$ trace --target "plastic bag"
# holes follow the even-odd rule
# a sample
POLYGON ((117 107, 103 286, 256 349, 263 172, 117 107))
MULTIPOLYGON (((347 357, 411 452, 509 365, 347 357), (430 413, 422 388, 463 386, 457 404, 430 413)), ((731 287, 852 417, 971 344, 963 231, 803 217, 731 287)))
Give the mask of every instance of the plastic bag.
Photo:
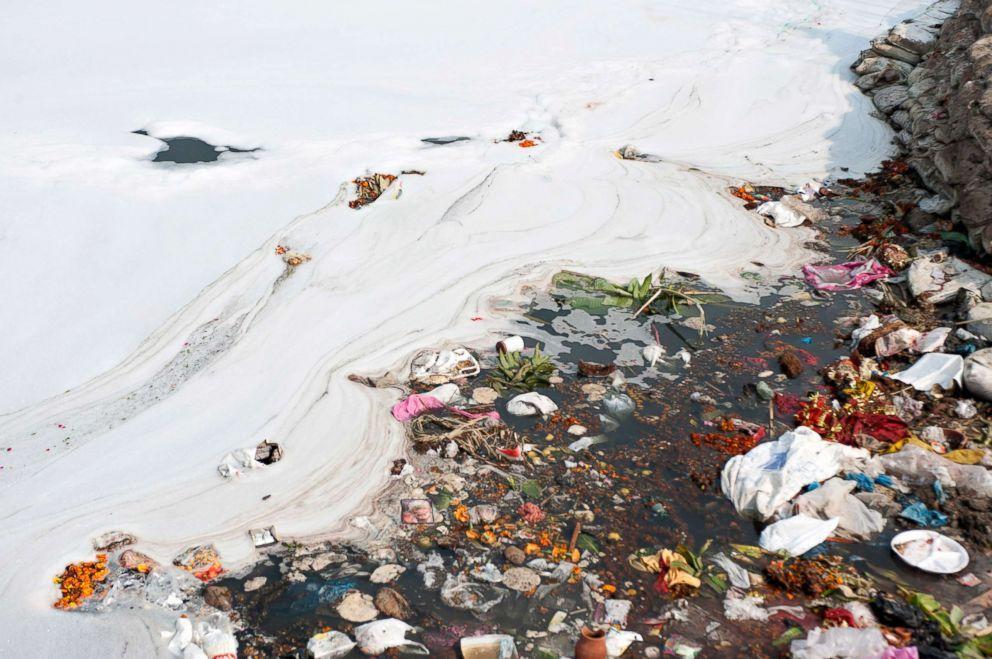
POLYGON ((606 642, 607 657, 613 658, 622 656, 633 642, 643 642, 643 637, 637 632, 622 630, 617 630, 611 627, 606 635, 605 644, 606 642))
POLYGON ((850 659, 866 657, 874 657, 884 652, 889 646, 879 628, 860 629, 847 627, 833 627, 826 629, 818 628, 811 630, 806 639, 792 641, 790 648, 793 659, 830 659, 837 658, 850 659))
POLYGON ((810 483, 823 481, 846 469, 856 470, 868 460, 869 453, 865 450, 825 441, 813 430, 803 426, 784 434, 776 441, 760 444, 744 455, 734 456, 725 464, 721 477, 722 491, 733 503, 740 514, 765 521, 810 483))
POLYGON ((815 490, 800 495, 794 502, 795 512, 823 519, 836 518, 840 520, 838 527, 842 535, 855 539, 867 539, 873 534, 881 531, 885 525, 885 518, 877 511, 867 508, 864 503, 851 493, 858 485, 857 481, 832 478, 815 490))
POLYGON ((857 289, 869 283, 895 275, 893 271, 873 258, 867 261, 851 262, 841 264, 820 266, 804 265, 803 271, 806 282, 817 290, 837 292, 857 289))
POLYGON ((457 576, 449 574, 441 590, 441 598, 443 603, 453 608, 472 611, 479 613, 485 613, 502 601, 506 591, 483 583, 475 583, 468 580, 461 573, 457 576))
POLYGON ((910 485, 930 485, 937 479, 944 488, 957 487, 960 492, 968 496, 992 497, 992 472, 979 465, 959 464, 914 444, 907 444, 899 452, 878 456, 873 461, 886 473, 896 477, 910 485))
POLYGON ((799 514, 770 525, 763 530, 759 539, 759 543, 762 548, 771 552, 786 551, 793 556, 800 556, 822 542, 834 532, 838 525, 839 519, 820 520, 803 514, 799 514))
POLYGON ((307 644, 308 655, 314 659, 333 659, 346 656, 357 645, 345 634, 338 631, 331 631, 327 632, 319 633, 310 638, 307 644))
POLYGON ((461 656, 465 659, 518 659, 519 656, 512 636, 504 634, 488 634, 472 637, 464 637, 460 639, 460 646, 461 656))
POLYGON ((360 626, 355 629, 355 636, 360 650, 369 655, 380 655, 392 648, 401 648, 403 653, 422 655, 428 655, 429 651, 424 645, 406 639, 404 634, 415 629, 408 624, 395 618, 378 620, 360 626))
POLYGON ((516 396, 507 403, 507 411, 514 416, 546 416, 555 412, 558 408, 555 402, 546 396, 535 392, 527 392, 516 396))
POLYGON ((750 578, 747 571, 728 557, 722 552, 713 556, 711 560, 726 572, 731 583, 735 587, 743 589, 750 588, 750 578))
POLYGON ((412 361, 410 374, 411 380, 436 384, 442 384, 452 379, 477 375, 481 369, 477 360, 467 349, 461 347, 451 350, 443 350, 439 351, 429 350, 422 351, 415 356, 412 361))
POLYGON ((807 218, 795 209, 791 208, 780 202, 776 201, 769 201, 758 206, 756 210, 758 214, 772 218, 776 227, 790 228, 800 226, 807 218))
POLYGON ((934 385, 938 385, 943 389, 949 389, 955 384, 961 385, 964 366, 964 359, 959 355, 940 353, 927 353, 909 368, 905 370, 890 376, 891 378, 908 384, 920 391, 929 391, 934 385))

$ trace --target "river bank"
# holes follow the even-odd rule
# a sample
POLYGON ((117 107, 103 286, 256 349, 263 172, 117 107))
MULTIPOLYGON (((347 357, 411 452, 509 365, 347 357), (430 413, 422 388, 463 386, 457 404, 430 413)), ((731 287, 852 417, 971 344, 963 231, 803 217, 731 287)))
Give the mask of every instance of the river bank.
MULTIPOLYGON (((735 299, 725 320, 713 299, 706 320, 754 359, 775 370, 776 345, 754 345, 744 328, 757 319, 738 304, 758 299, 816 258, 815 227, 773 228, 726 191, 749 179, 771 184, 863 173, 888 154, 889 131, 866 115, 867 102, 837 76, 868 36, 909 11, 905 5, 836 3, 781 21, 786 5, 669 7, 662 23, 673 39, 631 39, 633 25, 588 17, 570 33, 612 36, 609 48, 567 61, 535 55, 499 103, 490 104, 492 85, 462 85, 456 75, 446 92, 487 110, 434 118, 429 111, 407 113, 398 128, 380 114, 332 139, 313 141, 302 121, 291 144, 260 128, 246 101, 243 131, 227 136, 209 125, 148 123, 164 109, 150 102, 145 117, 118 117, 100 131, 149 129, 127 140, 192 138, 249 152, 202 165, 158 164, 146 144, 97 157, 59 150, 62 167, 23 167, 51 155, 50 140, 12 153, 4 172, 60 184, 49 203, 73 209, 105 188, 126 196, 141 217, 184 217, 187 267, 177 268, 158 226, 115 243, 128 276, 94 267, 90 289, 62 271, 82 261, 75 252, 49 260, 51 271, 39 271, 28 239, 10 257, 26 300, 48 300, 53 311, 17 312, 24 339, 10 359, 11 373, 26 372, 56 355, 34 335, 63 350, 62 336, 95 336, 78 359, 59 352, 59 368, 42 368, 32 394, 9 387, 21 410, 4 415, 0 427, 9 440, 1 471, 11 536, 4 562, 3 593, 25 639, 3 638, 5 654, 55 654, 71 635, 76 656, 165 654, 180 612, 211 625, 195 632, 231 647, 226 615, 211 617, 227 597, 201 584, 227 578, 237 621, 255 624, 234 629, 243 648, 300 652, 313 627, 307 608, 290 633, 279 629, 288 619, 252 601, 241 574, 269 552, 267 528, 294 554, 257 567, 271 582, 313 587, 321 566, 331 579, 353 579, 386 557, 369 553, 369 538, 411 542, 399 553, 409 585, 394 590, 417 607, 426 629, 454 615, 408 581, 436 547, 451 575, 465 555, 441 544, 451 538, 478 552, 493 551, 468 505, 498 505, 500 532, 528 531, 548 562, 578 548, 585 573, 565 577, 563 605, 636 590, 636 624, 666 601, 634 577, 627 552, 702 539, 701 527, 726 525, 753 541, 757 530, 731 516, 715 485, 726 454, 712 450, 713 422, 683 400, 712 386, 687 378, 693 368, 725 369, 720 350, 676 322, 663 340, 671 356, 692 342, 703 354, 683 373, 678 360, 641 383, 637 350, 654 339, 650 326, 628 323, 631 311, 607 312, 605 324, 565 312, 547 286, 563 269, 625 281, 633 274, 669 272, 670 282, 735 299), (541 453, 495 467, 511 476, 443 463, 473 486, 458 504, 438 507, 442 494, 410 453, 408 430, 387 413, 401 391, 357 384, 348 375, 376 378, 388 367, 402 386, 414 351, 465 344, 483 361, 482 387, 496 365, 493 340, 518 332, 541 344, 564 379, 551 390, 591 434, 605 429, 598 411, 611 391, 650 409, 621 424, 619 442, 638 462, 614 460, 606 443, 581 465, 564 455, 568 428, 513 420, 496 404, 509 428, 541 453), (635 503, 616 502, 603 485, 585 488, 593 519, 580 520, 561 497, 570 488, 623 475, 630 496, 651 497, 675 521, 662 524, 635 503), (575 356, 601 363, 620 359, 628 384, 574 379, 575 356), (104 304, 134 310, 136 300, 148 300, 147 314, 114 323, 115 334, 93 332, 104 304), (414 532, 404 526, 394 499, 404 487, 412 492, 411 516, 437 514, 436 523, 414 532), (362 206, 360 181, 377 172, 394 174, 383 197, 362 206), (121 528, 137 540, 108 549, 90 566, 92 540, 121 528), (298 217, 287 225, 278 184, 296 176, 298 217), (267 439, 280 445, 281 459, 254 470, 255 445, 267 439), (65 606, 87 599, 100 615, 50 610, 66 583, 65 606), (225 230, 210 222, 213 193, 228 189, 232 206, 219 212, 225 230), (545 518, 526 530, 516 517, 525 503, 535 504, 545 518), (251 219, 252 230, 218 249, 242 213, 251 219), (678 468, 670 468, 651 440, 667 434, 678 468), (631 141, 655 159, 617 158, 613 151, 631 141), (113 364, 154 327, 159 328, 119 365, 88 381, 108 363, 113 364), (78 565, 58 586, 38 587, 69 563, 78 565), (623 533, 631 508, 640 514, 638 535, 623 533), (724 91, 741 78, 753 81, 731 98, 724 91), (322 538, 351 543, 349 552, 319 544, 322 538), (83 599, 93 581, 115 586, 83 599), (570 549, 573 519, 587 525, 570 549), (585 577, 598 572, 610 580, 592 588, 585 577), (681 430, 661 422, 672 409, 681 430), (541 322, 517 324, 526 310, 541 322), (541 478, 521 479, 514 466, 541 478)), ((525 626, 540 633, 539 616, 528 610, 514 628, 522 647, 568 644, 581 614, 567 617, 559 638, 527 637, 525 626)), ((82 221, 62 246, 85 248, 91 226, 82 221)), ((792 280, 783 295, 805 309, 803 286, 792 280)), ((790 308, 762 323, 789 324, 802 310, 790 308)), ((766 406, 739 412, 763 425, 766 406)), ((113 211, 107 225, 135 228, 113 211)), ((316 601, 327 609, 336 590, 330 587, 316 601)), ((733 400, 746 371, 724 389, 733 400)), ((279 608, 285 594, 259 588, 279 608)), ((348 70, 395 71, 365 62, 348 70)), ((741 640, 739 629, 713 644, 741 640)), ((513 596, 525 610, 534 600, 513 596)))

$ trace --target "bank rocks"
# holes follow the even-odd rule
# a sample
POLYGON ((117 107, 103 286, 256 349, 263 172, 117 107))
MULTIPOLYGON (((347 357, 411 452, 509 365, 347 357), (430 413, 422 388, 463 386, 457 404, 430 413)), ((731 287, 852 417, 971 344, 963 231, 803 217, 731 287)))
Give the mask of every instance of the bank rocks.
POLYGON ((907 150, 907 160, 934 195, 919 202, 922 213, 938 215, 950 212, 952 220, 963 222, 973 243, 992 253, 992 0, 942 0, 930 6, 920 17, 899 24, 865 50, 852 67, 858 77, 855 84, 872 98, 876 107, 896 129, 898 142, 907 150))

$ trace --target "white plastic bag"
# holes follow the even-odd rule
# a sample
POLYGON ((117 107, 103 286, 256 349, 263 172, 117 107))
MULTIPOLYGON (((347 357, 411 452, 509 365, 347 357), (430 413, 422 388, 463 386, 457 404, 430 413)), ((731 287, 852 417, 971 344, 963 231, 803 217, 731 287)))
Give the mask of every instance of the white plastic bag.
POLYGON ((799 226, 807 219, 804 215, 780 202, 776 201, 765 202, 758 206, 756 210, 760 215, 772 218, 776 227, 790 228, 799 226))
POLYGON ((411 363, 410 378, 415 381, 436 384, 441 384, 457 377, 470 377, 478 374, 481 370, 478 361, 468 350, 462 347, 453 349, 437 351, 431 350, 423 350, 415 356, 411 363))
POLYGON ((956 487, 965 495, 983 497, 992 496, 992 472, 980 465, 965 465, 956 463, 917 445, 909 444, 898 452, 877 456, 872 463, 879 465, 883 471, 911 485, 929 485, 938 479, 945 488, 956 487))
POLYGON ((826 629, 818 628, 812 629, 806 639, 792 641, 790 648, 793 659, 851 659, 878 656, 886 650, 888 644, 878 627, 864 629, 845 627, 833 627, 826 629))
POLYGON ((191 643, 193 635, 193 629, 192 622, 187 616, 183 615, 176 619, 175 631, 168 645, 169 651, 178 656, 181 656, 185 647, 191 643))
POLYGON ((631 631, 621 630, 610 628, 605 639, 607 653, 607 657, 613 658, 622 656, 633 642, 642 642, 643 638, 639 633, 631 631))
POLYGON ((546 416, 555 412, 558 408, 555 402, 546 396, 535 392, 527 392, 516 396, 509 401, 507 405, 507 411, 514 416, 546 416))
POLYGON ((310 638, 307 644, 308 655, 314 659, 334 659, 345 656, 350 653, 352 649, 356 647, 356 643, 350 639, 347 635, 339 631, 331 631, 327 632, 319 633, 310 638))
POLYGON ((392 648, 401 648, 404 653, 423 655, 429 654, 428 649, 421 644, 406 639, 404 634, 415 629, 408 624, 395 618, 388 618, 358 626, 354 631, 359 649, 364 653, 370 655, 380 655, 392 648))
POLYGON ((873 534, 881 531, 885 525, 885 518, 877 511, 867 508, 864 503, 852 494, 858 483, 839 478, 830 478, 820 487, 797 497, 794 503, 794 512, 824 519, 836 518, 840 520, 838 527, 842 535, 855 539, 867 539, 873 534))
POLYGON ((908 384, 920 391, 929 391, 934 385, 938 385, 943 389, 950 389, 954 384, 961 385, 964 366, 964 359, 959 355, 940 353, 927 353, 909 368, 905 370, 890 376, 891 378, 908 384))
POLYGON ((256 447, 249 447, 247 448, 237 449, 225 455, 218 466, 218 472, 225 478, 231 478, 242 475, 243 471, 257 469, 264 467, 264 464, 255 459, 256 447))
POLYGON ((839 519, 820 520, 803 514, 799 514, 770 525, 763 530, 759 539, 760 546, 767 551, 776 552, 784 550, 793 556, 800 556, 822 542, 834 532, 838 525, 839 519))
POLYGON ((859 470, 869 457, 868 451, 824 440, 812 429, 803 426, 782 435, 777 441, 760 444, 745 455, 734 456, 725 464, 721 477, 722 490, 741 515, 766 521, 781 507, 786 504, 808 484, 825 480, 845 469, 859 470))

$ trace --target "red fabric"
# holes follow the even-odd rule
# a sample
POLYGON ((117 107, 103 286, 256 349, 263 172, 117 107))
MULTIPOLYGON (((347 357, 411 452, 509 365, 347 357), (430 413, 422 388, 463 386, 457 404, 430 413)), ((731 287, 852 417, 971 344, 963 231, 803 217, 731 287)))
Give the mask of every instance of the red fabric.
POLYGON ((854 444, 856 436, 864 434, 886 443, 894 443, 907 437, 909 433, 907 424, 897 416, 892 415, 856 412, 841 419, 841 429, 837 434, 834 440, 846 444, 854 444))
POLYGON ((793 394, 789 394, 775 393, 774 398, 774 404, 779 415, 787 417, 791 417, 797 413, 801 408, 802 404, 802 400, 797 396, 793 394))
POLYGON ((850 627, 854 628, 858 627, 854 616, 852 612, 843 608, 832 608, 824 612, 824 620, 840 624, 845 623, 850 627))

